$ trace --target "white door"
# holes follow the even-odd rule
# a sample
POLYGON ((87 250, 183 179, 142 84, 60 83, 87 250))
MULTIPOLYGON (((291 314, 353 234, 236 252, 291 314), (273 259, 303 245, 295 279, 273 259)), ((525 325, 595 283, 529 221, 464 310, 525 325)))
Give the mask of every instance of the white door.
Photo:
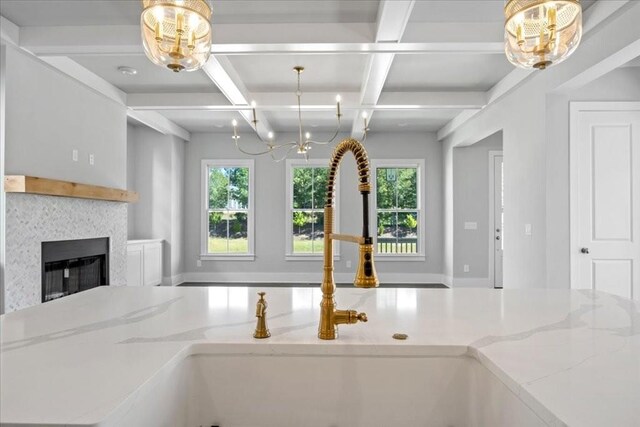
POLYGON ((503 288, 503 261, 504 239, 504 202, 503 155, 494 155, 492 168, 493 178, 493 188, 489 191, 493 191, 492 203, 493 201, 493 225, 492 229, 493 239, 493 268, 494 272, 493 277, 493 284, 494 288, 503 288))
POLYGON ((571 108, 572 212, 571 216, 572 226, 572 288, 594 289, 629 298, 640 299, 640 103, 578 103, 571 108))

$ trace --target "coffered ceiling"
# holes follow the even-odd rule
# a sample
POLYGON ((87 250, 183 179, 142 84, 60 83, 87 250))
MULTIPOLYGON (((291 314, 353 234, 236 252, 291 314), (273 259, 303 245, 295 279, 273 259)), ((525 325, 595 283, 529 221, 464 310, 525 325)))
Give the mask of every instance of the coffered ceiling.
POLYGON ((302 87, 304 92, 327 92, 334 95, 327 100, 330 101, 338 92, 359 92, 364 72, 370 55, 356 54, 337 55, 333 54, 315 55, 294 54, 288 55, 278 54, 276 55, 246 55, 230 56, 229 60, 234 69, 238 72, 247 88, 251 92, 291 92, 293 97, 296 85, 296 74, 293 70, 293 66, 302 65, 306 68, 301 77, 302 87))
POLYGON ((513 66, 509 63, 503 53, 499 52, 495 54, 460 54, 456 55, 446 54, 421 55, 417 54, 399 55, 393 61, 384 87, 384 91, 488 91, 506 75, 513 70, 513 66))
POLYGON ((144 55, 115 56, 91 55, 70 55, 71 59, 127 93, 165 93, 180 92, 184 93, 221 92, 202 71, 181 74, 170 72, 154 64, 144 55), (118 70, 119 66, 132 67, 137 71, 137 75, 125 75, 118 70))
MULTIPOLYGON (((225 1, 213 0, 213 55, 203 70, 176 74, 152 64, 144 55, 139 28, 141 0, 3 0, 0 5, 3 24, 19 34, 18 45, 99 90, 106 91, 135 111, 142 111, 150 117, 161 115, 188 132, 229 132, 232 118, 242 121, 241 130, 249 132, 247 104, 254 99, 259 103, 260 135, 265 138, 267 131, 289 132, 297 129, 294 65, 307 67, 302 76, 304 122, 310 133, 334 130, 334 99, 338 92, 344 97, 342 129, 357 136, 362 130, 361 112, 369 113, 371 132, 438 131, 457 116, 479 111, 502 88, 499 83, 520 77, 503 54, 503 0, 352 0, 330 1, 291 0, 225 1), (136 68, 137 75, 124 75, 117 70, 121 65, 136 68)), ((594 2, 585 1, 585 9, 594 2)))

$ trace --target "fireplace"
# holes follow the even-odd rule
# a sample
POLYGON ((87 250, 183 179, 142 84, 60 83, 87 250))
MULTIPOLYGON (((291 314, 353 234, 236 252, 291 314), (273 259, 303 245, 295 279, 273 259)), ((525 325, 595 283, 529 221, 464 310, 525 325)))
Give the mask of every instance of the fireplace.
POLYGON ((42 242, 42 302, 46 302, 99 286, 109 285, 109 238, 42 242))

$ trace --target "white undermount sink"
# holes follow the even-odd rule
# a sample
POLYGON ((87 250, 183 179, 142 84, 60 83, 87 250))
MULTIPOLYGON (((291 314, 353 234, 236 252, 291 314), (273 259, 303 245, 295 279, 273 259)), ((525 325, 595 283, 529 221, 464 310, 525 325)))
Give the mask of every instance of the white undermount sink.
POLYGON ((252 355, 191 352, 166 367, 116 410, 101 426, 187 426, 191 427, 308 426, 338 427, 377 426, 516 426, 521 427, 545 425, 539 417, 486 368, 471 357, 382 356, 252 355))

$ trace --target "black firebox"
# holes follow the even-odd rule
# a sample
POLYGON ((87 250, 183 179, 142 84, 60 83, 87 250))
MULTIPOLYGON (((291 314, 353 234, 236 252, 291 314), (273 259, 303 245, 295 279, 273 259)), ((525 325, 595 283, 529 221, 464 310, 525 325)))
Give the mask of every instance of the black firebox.
POLYGON ((42 242, 42 303, 99 286, 109 285, 109 238, 96 238, 90 239, 42 242))

